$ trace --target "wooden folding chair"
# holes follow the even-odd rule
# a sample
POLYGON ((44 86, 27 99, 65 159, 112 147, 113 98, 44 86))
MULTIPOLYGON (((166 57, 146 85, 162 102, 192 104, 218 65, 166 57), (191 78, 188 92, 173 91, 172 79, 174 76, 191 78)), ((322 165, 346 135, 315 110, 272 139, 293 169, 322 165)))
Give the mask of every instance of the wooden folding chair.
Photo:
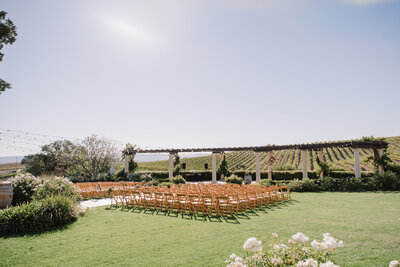
POLYGON ((111 206, 115 206, 118 207, 118 205, 122 203, 121 198, 122 193, 120 189, 115 188, 111 193, 111 206))
POLYGON ((208 193, 203 193, 201 196, 202 204, 203 208, 202 209, 203 215, 205 215, 212 216, 214 212, 216 215, 217 211, 217 205, 212 195, 208 193))
POLYGON ((239 213, 240 209, 240 199, 237 193, 234 193, 229 195, 229 203, 231 204, 232 208, 232 212, 235 213, 239 213))
POLYGON ((280 189, 282 194, 284 198, 284 200, 288 200, 291 199, 290 192, 290 188, 287 186, 281 186, 280 189))
POLYGON ((246 191, 248 202, 248 204, 250 209, 254 209, 258 207, 258 201, 256 193, 253 191, 248 190, 250 191, 246 191))
POLYGON ((217 212, 220 216, 224 216, 225 217, 232 214, 232 206, 229 201, 229 197, 224 195, 218 195, 216 196, 217 206, 217 212))
POLYGON ((204 208, 203 203, 201 199, 198 194, 189 194, 190 208, 190 213, 198 215, 199 213, 199 211, 203 211, 203 215, 204 213, 204 208))
POLYGON ((237 194, 240 202, 239 211, 242 212, 249 210, 251 208, 250 206, 250 202, 245 191, 239 191, 237 194))
POLYGON ((155 200, 153 196, 153 193, 149 191, 144 191, 143 194, 144 200, 144 204, 146 209, 155 209, 155 200))
POLYGON ((190 201, 186 193, 177 193, 177 197, 179 202, 179 211, 183 213, 188 212, 186 211, 190 212, 190 201))
POLYGON ((177 198, 174 194, 175 193, 164 193, 164 195, 166 203, 166 207, 167 211, 170 211, 179 210, 179 202, 177 198))
POLYGON ((155 192, 154 195, 155 201, 155 205, 156 209, 162 211, 166 211, 167 209, 167 204, 166 200, 164 196, 164 193, 160 192, 155 192))

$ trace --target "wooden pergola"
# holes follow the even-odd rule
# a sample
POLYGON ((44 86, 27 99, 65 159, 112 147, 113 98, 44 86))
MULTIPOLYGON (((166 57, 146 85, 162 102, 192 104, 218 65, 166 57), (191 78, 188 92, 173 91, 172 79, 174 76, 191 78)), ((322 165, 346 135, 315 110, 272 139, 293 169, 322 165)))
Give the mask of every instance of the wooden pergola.
MULTIPOLYGON (((384 141, 345 141, 341 142, 317 143, 306 144, 274 145, 242 147, 198 148, 166 149, 146 149, 142 150, 138 149, 129 149, 125 150, 125 172, 128 173, 129 167, 129 162, 132 156, 138 153, 169 153, 169 177, 172 178, 173 174, 173 158, 180 152, 184 153, 191 152, 212 152, 212 182, 216 184, 217 178, 216 154, 224 154, 225 152, 242 151, 252 151, 255 153, 256 167, 256 181, 261 182, 260 159, 260 152, 267 152, 267 163, 272 156, 272 151, 285 150, 291 149, 294 150, 301 150, 303 178, 304 179, 308 177, 307 163, 307 151, 318 151, 320 160, 322 161, 322 151, 324 148, 339 147, 345 147, 352 148, 354 153, 354 164, 355 178, 361 178, 360 157, 360 149, 374 149, 378 150, 379 155, 382 156, 383 150, 387 148, 388 144, 384 141)), ((270 179, 271 167, 269 163, 268 168, 269 177, 270 179)), ((384 172, 381 168, 379 171, 384 172)))

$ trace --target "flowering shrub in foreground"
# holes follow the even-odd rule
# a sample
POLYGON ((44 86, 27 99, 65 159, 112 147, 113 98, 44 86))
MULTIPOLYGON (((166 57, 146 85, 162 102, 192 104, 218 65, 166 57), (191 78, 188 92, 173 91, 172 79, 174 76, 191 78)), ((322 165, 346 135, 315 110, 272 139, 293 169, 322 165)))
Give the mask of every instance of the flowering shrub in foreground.
POLYGON ((400 265, 399 260, 393 260, 389 263, 389 267, 399 267, 400 265))
POLYGON ((72 182, 68 179, 63 177, 54 177, 53 179, 47 180, 37 186, 35 194, 33 198, 37 200, 41 200, 46 198, 50 196, 62 195, 71 199, 75 201, 77 201, 81 199, 81 197, 79 193, 76 189, 72 182))
POLYGON ((321 242, 314 240, 308 246, 309 239, 307 236, 300 232, 293 235, 288 241, 288 245, 281 243, 278 239, 278 234, 273 233, 271 238, 272 242, 269 244, 268 249, 262 248, 262 241, 258 240, 254 237, 247 239, 242 247, 246 251, 247 255, 243 258, 234 254, 231 255, 229 260, 225 261, 228 263, 227 267, 256 266, 292 266, 301 267, 305 266, 316 267, 339 267, 330 260, 330 256, 334 253, 336 249, 344 245, 342 241, 339 241, 333 237, 329 233, 325 233, 321 242))
POLYGON ((31 201, 33 196, 35 193, 37 187, 41 182, 41 180, 28 173, 22 173, 24 174, 19 174, 9 180, 12 184, 13 188, 13 205, 18 205, 27 202, 31 201))

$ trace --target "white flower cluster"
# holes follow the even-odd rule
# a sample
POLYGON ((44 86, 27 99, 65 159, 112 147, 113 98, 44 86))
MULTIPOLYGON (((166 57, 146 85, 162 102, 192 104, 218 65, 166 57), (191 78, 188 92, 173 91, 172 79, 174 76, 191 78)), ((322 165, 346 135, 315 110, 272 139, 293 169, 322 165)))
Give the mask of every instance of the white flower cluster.
POLYGON ((275 266, 283 264, 283 260, 279 257, 273 257, 270 261, 272 262, 270 263, 274 265, 272 266, 275 266))
POLYGON ((262 251, 261 241, 258 241, 255 237, 251 237, 246 240, 243 246, 243 249, 247 250, 251 252, 255 252, 262 251))
POLYGON ((328 233, 325 233, 323 236, 323 241, 321 242, 316 241, 318 240, 314 240, 311 242, 311 246, 316 249, 319 250, 335 249, 339 247, 343 247, 344 246, 343 241, 339 241, 333 237, 328 233))
POLYGON ((282 249, 286 249, 289 247, 284 244, 274 244, 273 247, 275 250, 282 249))
POLYGON ((305 243, 309 241, 309 238, 304 234, 300 232, 299 232, 294 235, 292 235, 292 240, 295 240, 293 241, 298 242, 305 243))
POLYGON ((245 267, 247 266, 243 264, 243 259, 235 254, 233 253, 230 257, 230 259, 233 261, 227 261, 230 262, 227 266, 228 267, 245 267))
POLYGON ((299 261, 296 265, 296 267, 318 267, 318 261, 315 260, 311 258, 309 259, 307 259, 303 261, 299 261))
POLYGON ((400 265, 400 264, 398 260, 393 260, 389 263, 389 267, 399 267, 400 265))
MULTIPOLYGON (((336 248, 343 247, 343 242, 336 239, 328 233, 325 233, 321 242, 315 240, 309 245, 309 238, 304 234, 299 232, 291 236, 292 237, 288 240, 289 245, 281 243, 278 239, 278 234, 272 233, 271 237, 272 243, 264 247, 269 247, 273 249, 263 250, 262 242, 254 237, 248 238, 242 248, 248 252, 248 256, 243 258, 234 254, 230 255, 230 260, 227 259, 228 267, 232 267, 236 266, 241 267, 266 266, 290 266, 303 267, 307 266, 312 267, 340 267, 331 261, 330 260, 330 256, 334 253, 336 248)), ((398 261, 392 261, 388 267, 400 267, 398 261)))
POLYGON ((318 261, 315 260, 311 258, 303 261, 299 261, 296 265, 296 267, 331 267, 339 267, 339 266, 334 264, 332 261, 328 261, 325 263, 320 263, 319 265, 318 261))
POLYGON ((321 262, 320 267, 338 267, 340 266, 336 265, 331 261, 327 261, 326 263, 322 263, 321 262))

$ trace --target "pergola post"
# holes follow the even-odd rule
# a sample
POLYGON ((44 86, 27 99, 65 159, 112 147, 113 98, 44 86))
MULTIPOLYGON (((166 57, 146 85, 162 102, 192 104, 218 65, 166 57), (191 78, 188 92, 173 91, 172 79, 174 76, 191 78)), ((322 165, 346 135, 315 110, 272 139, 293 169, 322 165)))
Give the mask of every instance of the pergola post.
POLYGON ((131 161, 131 157, 133 157, 129 154, 125 154, 125 163, 124 170, 125 174, 128 174, 129 172, 129 162, 131 161))
POLYGON ((256 164, 256 182, 259 183, 261 182, 260 164, 260 156, 259 152, 255 152, 256 164))
POLYGON ((307 163, 307 150, 301 150, 302 164, 303 179, 304 179, 308 178, 307 163))
POLYGON ((268 152, 267 157, 268 174, 268 179, 272 179, 272 161, 271 163, 272 153, 270 152, 268 152))
MULTIPOLYGON (((378 172, 379 174, 383 174, 384 172, 384 170, 382 166, 380 164, 378 167, 378 172)), ((379 160, 380 159, 381 159, 383 155, 383 149, 378 149, 379 160)))
MULTIPOLYGON (((320 162, 323 162, 323 155, 322 150, 318 150, 318 157, 320 162)), ((320 177, 321 178, 325 177, 324 176, 323 170, 322 172, 321 170, 320 177)))
MULTIPOLYGON (((223 160, 224 162, 225 156, 224 152, 221 152, 220 157, 220 161, 222 164, 223 160)), ((220 178, 223 180, 224 178, 224 173, 223 175, 222 173, 220 178)))
POLYGON ((217 180, 216 167, 216 153, 213 152, 212 155, 212 183, 215 184, 217 180))
POLYGON ((353 148, 354 156, 354 164, 355 178, 361 178, 361 174, 360 161, 360 149, 358 148, 353 148))
POLYGON ((169 178, 173 178, 173 162, 174 154, 170 152, 169 155, 169 178))

